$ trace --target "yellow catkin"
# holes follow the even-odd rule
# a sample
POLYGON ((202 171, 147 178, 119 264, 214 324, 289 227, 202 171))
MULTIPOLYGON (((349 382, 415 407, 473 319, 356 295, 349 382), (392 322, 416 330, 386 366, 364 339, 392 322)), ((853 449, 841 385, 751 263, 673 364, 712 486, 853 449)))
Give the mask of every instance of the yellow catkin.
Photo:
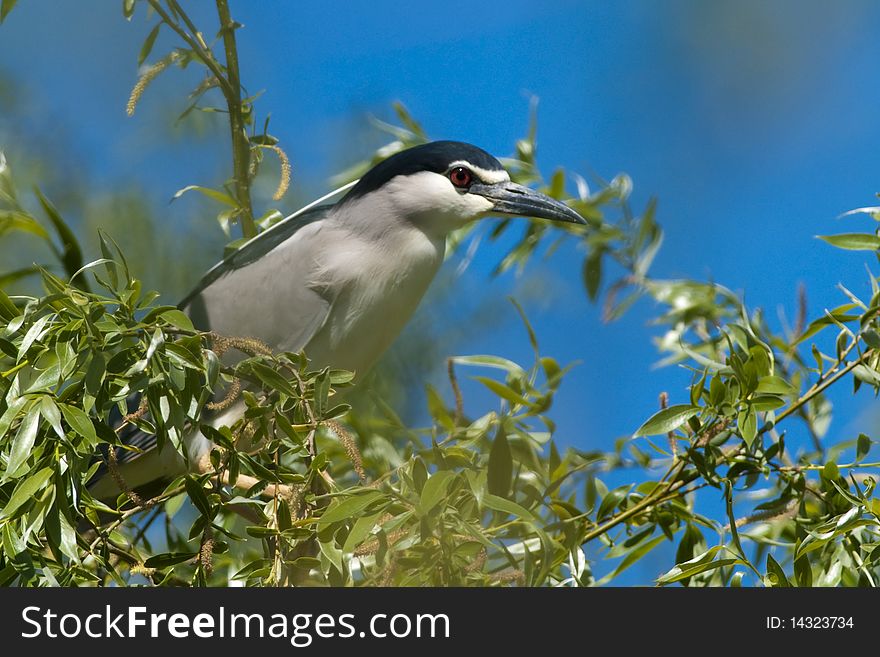
POLYGON ((273 195, 273 200, 277 201, 281 199, 289 188, 291 177, 291 167, 289 159, 286 153, 278 145, 268 147, 275 152, 279 159, 281 167, 281 171, 279 183, 277 188, 273 195))
POLYGON ((146 396, 141 398, 138 408, 132 413, 127 414, 123 418, 124 423, 130 424, 144 416, 148 409, 148 400, 146 396))
POLYGON ((209 527, 203 532, 202 542, 200 547, 198 560, 207 576, 210 576, 213 572, 213 557, 214 543, 213 530, 209 527))
POLYGON ((108 449, 108 455, 107 466, 112 477, 117 485, 127 496, 132 503, 139 507, 147 507, 146 502, 135 492, 130 488, 121 473, 118 465, 115 447, 111 445, 108 449))
POLYGON ((339 423, 334 420, 326 420, 322 423, 332 430, 337 436, 350 460, 357 475, 362 483, 366 481, 366 477, 363 465, 362 457, 354 439, 339 423))
POLYGON ((250 355, 258 355, 271 356, 273 352, 265 343, 257 339, 248 337, 232 337, 224 336, 211 332, 203 334, 211 341, 213 351, 218 357, 222 357, 229 349, 234 348, 250 355))
MULTIPOLYGON (((380 545, 379 540, 375 538, 370 538, 352 551, 354 555, 359 557, 371 555, 378 551, 380 545)), ((408 531, 404 529, 398 529, 387 534, 386 539, 389 546, 393 545, 398 541, 408 535, 408 531)))
POLYGON ((488 556, 487 552, 485 548, 481 548, 481 549, 475 560, 463 570, 467 573, 472 573, 481 571, 484 565, 486 564, 488 556))
POLYGON ((494 582, 503 583, 507 583, 514 582, 521 585, 524 583, 525 579, 524 573, 517 569, 509 568, 500 572, 490 575, 489 579, 494 582))
POLYGON ((130 574, 137 574, 142 575, 148 578, 153 576, 156 572, 156 568, 148 568, 142 564, 136 564, 130 567, 130 574))
POLYGON ((234 378, 231 383, 225 396, 222 400, 209 402, 205 405, 207 409, 213 411, 220 411, 228 409, 239 398, 241 391, 241 383, 238 378, 234 378))
POLYGON ((146 70, 144 74, 139 78, 130 95, 126 108, 126 112, 128 116, 133 116, 137 105, 148 85, 171 63, 177 58, 172 55, 171 57, 161 60, 146 70))

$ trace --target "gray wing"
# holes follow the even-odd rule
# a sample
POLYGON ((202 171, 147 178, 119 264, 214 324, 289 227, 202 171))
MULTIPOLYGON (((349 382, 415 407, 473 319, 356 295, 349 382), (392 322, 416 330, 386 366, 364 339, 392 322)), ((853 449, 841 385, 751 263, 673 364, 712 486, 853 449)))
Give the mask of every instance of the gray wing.
POLYGON ((293 226, 277 226, 253 240, 208 273, 199 285, 179 306, 190 315, 196 328, 213 331, 227 337, 257 338, 274 351, 297 351, 303 349, 328 318, 332 297, 314 282, 327 246, 321 244, 322 221, 329 209, 325 206, 311 211, 300 217, 293 226))
MULTIPOLYGON (((332 206, 321 206, 308 211, 293 219, 281 222, 250 241, 209 271, 195 288, 178 306, 190 316, 196 328, 230 337, 258 338, 274 351, 300 351, 325 323, 333 301, 326 292, 308 284, 313 278, 315 268, 319 266, 321 221, 332 206)), ((117 463, 122 467, 152 452, 157 445, 157 437, 129 425, 120 432, 120 439, 128 448, 116 448, 117 463)), ((93 482, 102 478, 108 473, 103 465, 95 474, 93 482)), ((129 401, 130 410, 137 408, 140 398, 133 396, 129 401)))

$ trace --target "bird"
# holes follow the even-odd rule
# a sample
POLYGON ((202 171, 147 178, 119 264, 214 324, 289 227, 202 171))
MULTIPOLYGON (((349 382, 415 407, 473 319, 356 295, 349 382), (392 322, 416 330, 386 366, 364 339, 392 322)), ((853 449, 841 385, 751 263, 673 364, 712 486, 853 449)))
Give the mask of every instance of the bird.
MULTIPOLYGON (((276 352, 304 352, 313 369, 328 367, 363 375, 390 346, 414 312, 444 260, 448 233, 478 219, 497 215, 539 218, 571 224, 587 224, 584 218, 566 204, 513 181, 499 160, 480 148, 460 141, 434 141, 402 150, 374 166, 335 204, 320 205, 280 222, 251 239, 209 271, 178 306, 198 329, 221 335, 254 338, 276 352)), ((136 488, 184 474, 209 453, 214 444, 196 429, 184 438, 185 456, 165 441, 160 450, 157 438, 130 425, 118 434, 128 448, 117 450, 118 472, 129 487, 136 488)), ((118 477, 109 477, 105 467, 93 479, 88 489, 98 500, 119 495, 118 477)), ((240 402, 209 420, 214 426, 231 425, 244 410, 240 402)))

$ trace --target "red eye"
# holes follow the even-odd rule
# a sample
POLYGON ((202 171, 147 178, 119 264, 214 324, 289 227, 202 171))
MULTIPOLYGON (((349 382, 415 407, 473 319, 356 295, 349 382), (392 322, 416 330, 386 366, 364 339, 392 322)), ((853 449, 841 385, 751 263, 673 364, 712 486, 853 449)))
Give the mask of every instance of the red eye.
POLYGON ((455 167, 449 171, 448 176, 455 187, 462 188, 466 188, 471 184, 473 176, 470 170, 464 167, 455 167))

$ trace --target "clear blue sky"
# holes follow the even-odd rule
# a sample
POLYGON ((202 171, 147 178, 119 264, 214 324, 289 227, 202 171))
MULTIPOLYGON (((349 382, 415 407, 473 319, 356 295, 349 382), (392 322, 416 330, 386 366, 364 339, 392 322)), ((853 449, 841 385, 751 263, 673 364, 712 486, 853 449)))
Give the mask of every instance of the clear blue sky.
MULTIPOLYGON (((360 136, 366 114, 388 117, 390 102, 401 99, 434 137, 467 140, 504 156, 526 128, 529 94, 539 96, 539 161, 546 172, 558 165, 607 178, 623 170, 635 180, 634 207, 656 195, 666 240, 653 269, 654 276, 710 279, 745 293, 748 304, 764 307, 771 318, 781 306, 792 316, 797 284, 807 284, 811 315, 843 302, 837 282, 866 293, 865 257, 839 253, 812 236, 867 227, 835 219, 842 211, 876 202, 880 120, 880 41, 876 36, 880 5, 868 1, 704 1, 540 2, 517 0, 461 4, 378 0, 370 2, 232 2, 233 13, 246 27, 238 33, 243 78, 251 91, 267 90, 256 106, 261 113, 271 112, 273 130, 293 159, 295 182, 302 196, 323 194, 329 176, 367 152, 360 136)), ((192 182, 217 182, 225 172, 224 151, 190 139, 157 144, 143 136, 180 109, 183 87, 174 73, 159 79, 132 120, 122 110, 136 75, 136 54, 150 26, 141 7, 131 25, 122 20, 117 2, 21 0, 0 31, 0 71, 20 81, 35 105, 28 129, 62 133, 72 161, 88 160, 97 189, 136 184, 159 199, 170 223, 188 206, 163 204, 176 189, 192 182)), ((658 392, 668 390, 674 402, 682 400, 687 377, 677 369, 655 370, 651 302, 643 301, 619 323, 601 324, 599 309, 587 302, 580 283, 579 254, 566 252, 539 267, 553 282, 553 294, 528 308, 545 351, 562 362, 583 361, 566 382, 555 408, 560 443, 610 450, 616 437, 628 434, 656 409, 658 392)), ((455 347, 458 353, 494 352, 527 363, 531 350, 512 309, 500 304, 508 331, 478 331, 455 347)), ((486 273, 497 261, 498 251, 485 247, 460 285, 463 306, 472 298, 501 298, 519 288, 513 274, 491 281, 486 273)), ((845 392, 832 396, 839 411, 834 438, 850 438, 873 425, 874 398, 865 392, 854 400, 845 392)), ((436 317, 439 326, 454 326, 456 317, 436 317)))

